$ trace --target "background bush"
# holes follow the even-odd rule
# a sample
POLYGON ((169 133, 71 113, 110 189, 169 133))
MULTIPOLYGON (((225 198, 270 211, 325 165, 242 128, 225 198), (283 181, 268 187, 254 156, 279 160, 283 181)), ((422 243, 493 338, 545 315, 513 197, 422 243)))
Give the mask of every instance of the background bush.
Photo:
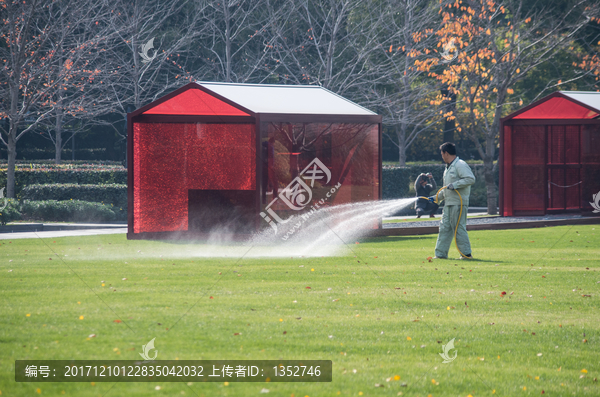
POLYGON ((22 204, 21 211, 23 219, 29 219, 47 221, 78 222, 110 222, 115 220, 117 216, 113 208, 109 205, 93 202, 75 200, 61 201, 52 200, 38 201, 25 200, 22 204))
POLYGON ((0 225, 5 225, 9 222, 21 219, 21 215, 19 202, 16 200, 3 198, 5 199, 0 199, 0 208, 6 203, 6 207, 0 210, 0 225))
MULTIPOLYGON (((30 166, 18 165, 15 174, 15 192, 18 198, 22 190, 26 186, 38 184, 127 184, 127 170, 120 166, 85 164, 87 165, 37 165, 33 164, 30 166)), ((0 186, 6 186, 6 169, 0 169, 0 186)))
POLYGON ((46 184, 32 184, 24 187, 21 191, 20 198, 24 200, 53 200, 62 201, 71 199, 92 202, 100 202, 106 204, 111 204, 119 210, 127 210, 127 185, 123 184, 46 184))
MULTIPOLYGON (((427 173, 431 172, 439 188, 443 187, 443 173, 446 166, 442 164, 419 164, 403 167, 397 167, 385 166, 382 170, 382 199, 410 198, 415 196, 414 183, 420 173, 427 173)), ((469 164, 476 178, 475 184, 471 186, 470 207, 487 207, 487 190, 485 184, 483 164, 469 164)), ((499 173, 497 168, 494 173, 494 175, 497 187, 499 182, 499 173)))

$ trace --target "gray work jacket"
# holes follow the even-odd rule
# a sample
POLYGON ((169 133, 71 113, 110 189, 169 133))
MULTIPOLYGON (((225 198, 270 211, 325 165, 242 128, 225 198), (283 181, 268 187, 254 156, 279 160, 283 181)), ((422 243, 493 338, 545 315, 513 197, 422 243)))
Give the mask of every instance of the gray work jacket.
MULTIPOLYGON (((475 177, 471 169, 468 164, 457 156, 451 164, 444 170, 443 179, 444 186, 448 186, 450 183, 459 192, 462 197, 462 204, 468 207, 471 186, 475 181, 475 177)), ((447 188, 440 193, 441 198, 445 200, 445 205, 460 205, 461 203, 458 194, 454 191, 447 188)))

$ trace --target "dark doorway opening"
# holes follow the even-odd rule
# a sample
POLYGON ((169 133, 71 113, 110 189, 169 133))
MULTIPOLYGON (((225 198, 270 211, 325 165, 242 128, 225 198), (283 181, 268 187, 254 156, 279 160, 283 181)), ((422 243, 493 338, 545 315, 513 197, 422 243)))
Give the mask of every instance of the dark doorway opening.
POLYGON ((225 233, 238 233, 247 234, 256 231, 256 217, 255 198, 256 192, 253 190, 188 190, 188 230, 204 233, 216 232, 225 233))

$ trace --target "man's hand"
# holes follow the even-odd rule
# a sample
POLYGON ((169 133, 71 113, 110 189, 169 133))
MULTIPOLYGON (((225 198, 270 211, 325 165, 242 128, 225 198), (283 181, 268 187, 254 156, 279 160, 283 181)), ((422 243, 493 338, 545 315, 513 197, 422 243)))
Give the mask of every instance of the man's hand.
POLYGON ((431 203, 435 203, 435 196, 430 196, 432 197, 428 197, 428 199, 431 203))
POLYGON ((453 190, 455 189, 452 183, 447 186, 447 187, 449 190, 453 190))

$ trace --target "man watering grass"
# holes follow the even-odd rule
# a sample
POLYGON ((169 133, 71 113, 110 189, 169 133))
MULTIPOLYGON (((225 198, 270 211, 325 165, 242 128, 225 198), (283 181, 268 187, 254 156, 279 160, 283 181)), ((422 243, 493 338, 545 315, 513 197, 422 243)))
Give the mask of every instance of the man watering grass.
POLYGON ((471 247, 466 227, 467 216, 471 186, 475 181, 475 177, 467 163, 460 159, 456 154, 456 149, 453 143, 446 142, 440 146, 441 156, 446 164, 446 168, 443 175, 443 187, 437 196, 428 197, 431 202, 445 200, 445 205, 439 227, 439 232, 435 250, 435 258, 442 259, 447 259, 450 246, 453 238, 455 238, 457 247, 461 255, 461 259, 472 258, 472 254, 471 247))

